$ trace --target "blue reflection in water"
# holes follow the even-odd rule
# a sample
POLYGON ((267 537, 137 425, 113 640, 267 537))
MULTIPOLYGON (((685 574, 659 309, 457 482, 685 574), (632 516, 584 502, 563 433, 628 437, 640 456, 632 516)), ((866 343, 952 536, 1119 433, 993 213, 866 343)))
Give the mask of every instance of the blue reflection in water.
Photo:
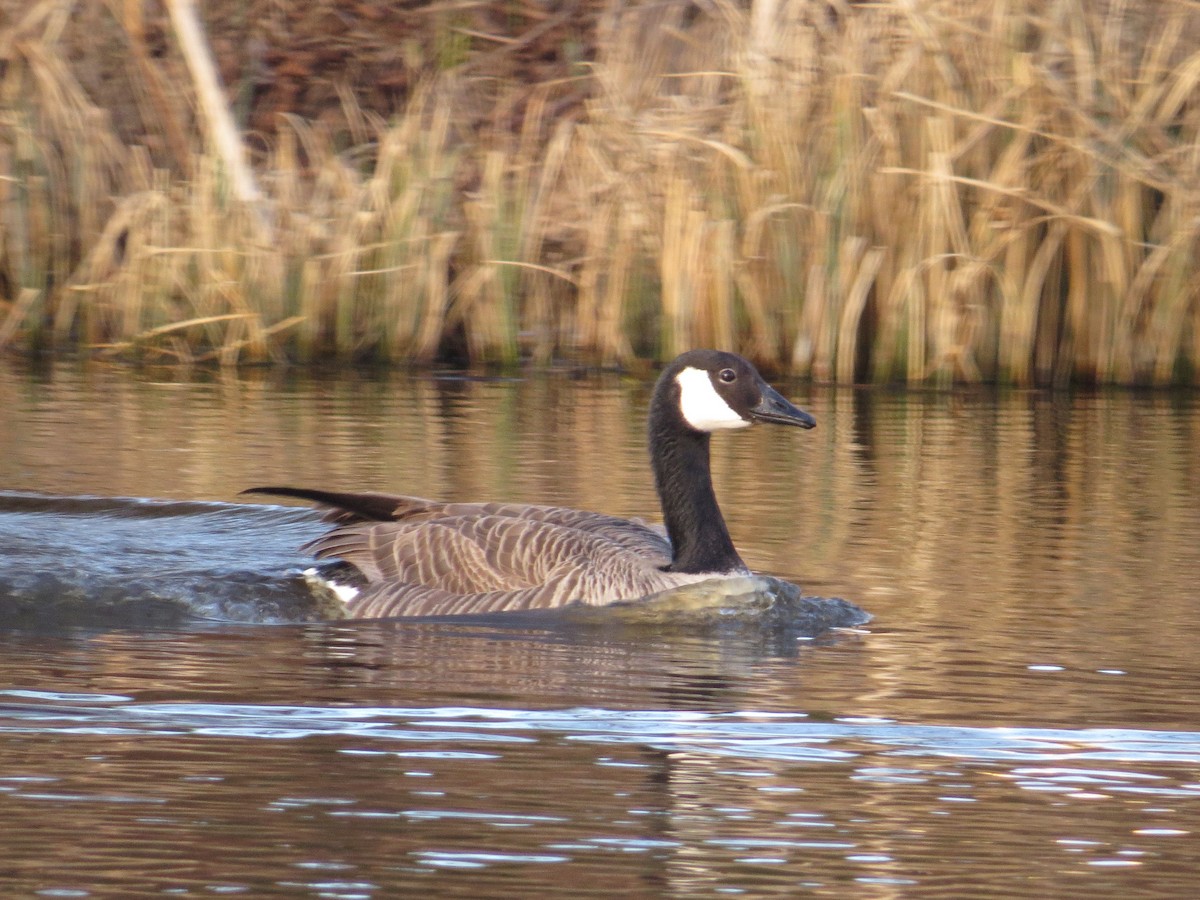
MULTIPOLYGON (((341 708, 310 706, 178 703, 136 703, 119 696, 70 694, 17 689, 0 691, 0 695, 28 702, 0 704, 0 733, 61 732, 76 734, 182 734, 275 740, 335 735, 369 738, 376 742, 531 743, 538 733, 552 733, 573 741, 631 744, 664 750, 743 758, 800 762, 842 761, 862 755, 867 749, 893 757, 911 756, 1040 762, 1097 760, 1200 765, 1200 733, 1114 728, 1081 729, 970 727, 905 724, 878 718, 847 718, 829 722, 811 722, 804 714, 763 716, 753 713, 585 708, 542 710, 453 707, 417 708, 389 707, 341 708)), ((1103 780, 1108 786, 1121 777, 1136 783, 1157 777, 1113 770, 1040 768, 1011 770, 1061 782, 1064 777, 1083 784, 1103 780)), ((894 782, 918 777, 899 768, 874 768, 858 772, 858 778, 894 782)), ((468 758, 479 754, 450 750, 432 755, 442 758, 468 758)), ((1200 785, 1189 785, 1188 793, 1200 793, 1200 785)))

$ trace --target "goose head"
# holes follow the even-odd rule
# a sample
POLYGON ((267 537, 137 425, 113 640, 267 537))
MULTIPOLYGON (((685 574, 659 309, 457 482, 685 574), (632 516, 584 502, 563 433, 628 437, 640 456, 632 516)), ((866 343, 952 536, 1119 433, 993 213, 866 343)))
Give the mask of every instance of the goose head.
POLYGON ((760 422, 813 428, 816 421, 769 386, 750 362, 735 354, 713 350, 692 350, 678 357, 660 374, 650 405, 648 428, 650 458, 667 531, 673 548, 672 571, 691 574, 745 574, 748 570, 734 547, 718 505, 711 480, 709 449, 711 432, 742 428, 760 422))
POLYGON ((695 432, 708 433, 720 430, 741 428, 759 422, 797 426, 808 429, 815 427, 816 421, 811 415, 795 406, 767 383, 750 362, 736 354, 713 350, 693 350, 679 356, 662 372, 655 393, 655 406, 662 410, 670 409, 675 425, 695 432))

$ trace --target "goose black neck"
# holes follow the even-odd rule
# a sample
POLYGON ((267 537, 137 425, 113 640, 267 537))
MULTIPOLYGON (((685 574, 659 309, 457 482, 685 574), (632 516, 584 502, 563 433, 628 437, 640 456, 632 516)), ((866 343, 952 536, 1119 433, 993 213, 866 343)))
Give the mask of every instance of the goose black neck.
POLYGON ((649 443, 655 482, 664 516, 664 521, 673 549, 670 571, 699 574, 744 571, 745 566, 735 549, 716 499, 710 472, 709 434, 691 429, 682 422, 678 409, 656 403, 650 412, 649 443))

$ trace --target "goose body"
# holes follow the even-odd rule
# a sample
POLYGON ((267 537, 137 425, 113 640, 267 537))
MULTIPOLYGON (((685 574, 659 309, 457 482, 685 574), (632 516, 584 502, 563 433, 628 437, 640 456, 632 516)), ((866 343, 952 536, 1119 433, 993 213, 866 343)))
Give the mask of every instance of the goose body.
POLYGON ((650 457, 664 516, 665 532, 642 522, 570 508, 503 503, 442 502, 381 493, 344 493, 288 487, 260 487, 245 492, 309 499, 325 508, 334 528, 305 547, 319 558, 338 558, 357 569, 366 584, 346 601, 349 615, 359 618, 480 613, 556 607, 574 601, 600 605, 648 596, 674 587, 718 577, 750 574, 732 542, 714 495, 709 464, 709 442, 712 431, 740 428, 758 421, 812 428, 816 422, 770 387, 748 361, 732 353, 697 349, 681 355, 663 370, 652 395, 648 426, 650 457))

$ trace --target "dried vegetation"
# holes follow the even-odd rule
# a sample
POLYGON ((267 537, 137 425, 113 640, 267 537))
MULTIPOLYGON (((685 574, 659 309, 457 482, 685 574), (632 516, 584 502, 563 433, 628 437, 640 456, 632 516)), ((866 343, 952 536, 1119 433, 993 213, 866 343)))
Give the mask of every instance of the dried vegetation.
POLYGON ((1200 307, 1195 259, 1200 203, 1200 8, 1183 0, 1006 0, 902 0, 869 4, 767 0, 637 4, 565 3, 555 13, 533 4, 432 3, 404 9, 383 3, 207 4, 209 35, 252 149, 264 203, 255 210, 237 202, 191 111, 188 82, 160 20, 131 19, 133 4, 9 0, 0 32, 0 346, 24 349, 89 347, 150 359, 428 361, 450 353, 478 362, 568 359, 612 365, 707 344, 738 348, 765 365, 826 380, 1168 383, 1200 381, 1200 307), (112 54, 102 57, 86 35, 103 34, 112 54))

